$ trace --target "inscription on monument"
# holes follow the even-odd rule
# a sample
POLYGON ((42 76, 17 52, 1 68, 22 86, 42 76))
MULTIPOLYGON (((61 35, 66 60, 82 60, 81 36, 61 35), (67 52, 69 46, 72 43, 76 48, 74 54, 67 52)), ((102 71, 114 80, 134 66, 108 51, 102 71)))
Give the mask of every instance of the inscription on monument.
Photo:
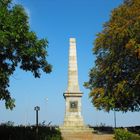
POLYGON ((77 112, 78 110, 78 102, 76 101, 70 101, 70 112, 77 112))

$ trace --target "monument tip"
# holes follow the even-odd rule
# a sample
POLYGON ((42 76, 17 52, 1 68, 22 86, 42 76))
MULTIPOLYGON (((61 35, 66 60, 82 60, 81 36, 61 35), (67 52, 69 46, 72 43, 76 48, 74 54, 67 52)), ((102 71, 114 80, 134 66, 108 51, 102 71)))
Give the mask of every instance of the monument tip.
POLYGON ((75 38, 71 38, 68 40, 72 43, 75 43, 76 41, 76 39, 75 38))

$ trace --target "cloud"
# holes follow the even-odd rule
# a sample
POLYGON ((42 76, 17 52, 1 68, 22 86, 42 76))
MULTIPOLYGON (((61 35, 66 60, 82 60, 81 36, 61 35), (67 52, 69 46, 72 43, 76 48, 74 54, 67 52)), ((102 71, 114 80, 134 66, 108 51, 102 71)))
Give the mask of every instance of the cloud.
POLYGON ((31 11, 26 7, 24 7, 24 9, 30 19, 31 16, 31 11))
POLYGON ((20 2, 17 0, 13 0, 12 4, 13 3, 14 4, 18 4, 20 2))
POLYGON ((29 24, 31 24, 31 13, 30 9, 24 6, 24 9, 26 13, 29 18, 28 19, 29 24))

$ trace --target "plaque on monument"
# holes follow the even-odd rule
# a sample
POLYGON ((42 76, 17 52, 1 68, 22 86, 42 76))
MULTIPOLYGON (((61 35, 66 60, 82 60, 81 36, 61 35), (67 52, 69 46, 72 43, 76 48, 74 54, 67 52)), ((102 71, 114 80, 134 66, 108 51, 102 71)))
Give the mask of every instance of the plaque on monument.
POLYGON ((77 112, 78 110, 78 102, 76 101, 70 101, 70 112, 77 112))

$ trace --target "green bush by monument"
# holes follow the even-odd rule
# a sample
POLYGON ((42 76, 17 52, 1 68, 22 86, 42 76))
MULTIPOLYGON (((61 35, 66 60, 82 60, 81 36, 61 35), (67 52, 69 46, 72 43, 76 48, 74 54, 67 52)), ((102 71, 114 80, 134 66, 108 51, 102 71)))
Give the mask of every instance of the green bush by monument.
POLYGON ((115 140, 140 140, 140 136, 130 132, 124 129, 116 129, 115 132, 115 140))

